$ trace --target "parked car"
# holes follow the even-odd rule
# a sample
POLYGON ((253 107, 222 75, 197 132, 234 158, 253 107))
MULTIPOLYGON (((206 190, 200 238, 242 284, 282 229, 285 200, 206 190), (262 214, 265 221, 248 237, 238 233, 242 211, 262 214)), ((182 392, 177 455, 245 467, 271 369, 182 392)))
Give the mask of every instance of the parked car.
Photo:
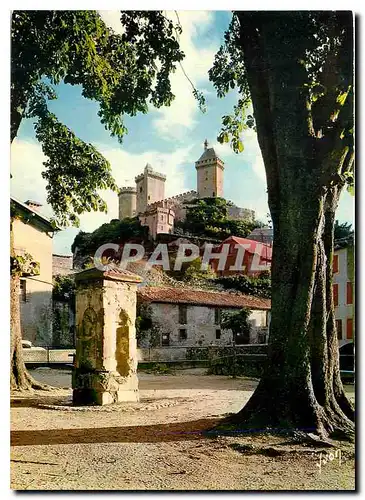
POLYGON ((23 349, 31 350, 32 351, 46 351, 46 349, 42 347, 34 346, 33 345, 31 341, 26 340, 22 340, 22 345, 23 349))

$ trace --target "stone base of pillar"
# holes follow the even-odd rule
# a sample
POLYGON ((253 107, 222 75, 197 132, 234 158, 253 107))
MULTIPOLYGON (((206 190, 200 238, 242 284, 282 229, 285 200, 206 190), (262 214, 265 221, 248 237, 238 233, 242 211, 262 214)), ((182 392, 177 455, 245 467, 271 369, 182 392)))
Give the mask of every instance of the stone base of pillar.
POLYGON ((95 371, 86 372, 75 369, 73 376, 73 405, 107 405, 115 403, 128 402, 139 402, 138 380, 137 374, 132 374, 127 377, 121 377, 117 372, 95 371))

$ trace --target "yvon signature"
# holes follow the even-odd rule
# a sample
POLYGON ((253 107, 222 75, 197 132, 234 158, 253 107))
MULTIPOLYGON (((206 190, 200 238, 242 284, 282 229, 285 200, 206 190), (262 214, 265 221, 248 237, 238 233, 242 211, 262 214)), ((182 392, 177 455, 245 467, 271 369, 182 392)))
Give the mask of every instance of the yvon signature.
POLYGON ((344 457, 342 457, 340 448, 333 452, 322 453, 322 451, 319 455, 319 458, 317 464, 316 462, 316 466, 319 468, 319 472, 321 475, 322 467, 322 466, 326 465, 329 462, 331 462, 338 458, 339 466, 344 461, 344 457))

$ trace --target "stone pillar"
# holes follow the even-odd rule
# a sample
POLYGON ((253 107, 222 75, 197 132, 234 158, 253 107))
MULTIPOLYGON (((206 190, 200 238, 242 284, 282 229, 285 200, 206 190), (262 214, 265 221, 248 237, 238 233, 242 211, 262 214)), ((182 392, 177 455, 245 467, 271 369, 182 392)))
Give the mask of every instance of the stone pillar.
POLYGON ((142 281, 140 277, 132 273, 116 268, 112 270, 102 271, 92 267, 75 275, 76 289, 76 357, 72 383, 74 404, 85 405, 95 404, 100 405, 139 400, 137 370, 137 349, 135 331, 136 305, 136 285, 142 281))

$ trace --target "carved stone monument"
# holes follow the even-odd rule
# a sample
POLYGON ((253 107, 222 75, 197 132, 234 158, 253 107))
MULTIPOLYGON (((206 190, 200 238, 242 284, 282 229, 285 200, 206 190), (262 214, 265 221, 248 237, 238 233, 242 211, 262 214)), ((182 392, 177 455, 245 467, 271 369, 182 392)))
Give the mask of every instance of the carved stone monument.
POLYGON ((75 275, 76 287, 76 355, 72 381, 73 393, 73 403, 79 405, 104 405, 126 401, 139 401, 137 370, 137 349, 135 331, 136 305, 136 285, 142 281, 140 277, 130 272, 116 268, 104 271, 92 267, 75 275))

